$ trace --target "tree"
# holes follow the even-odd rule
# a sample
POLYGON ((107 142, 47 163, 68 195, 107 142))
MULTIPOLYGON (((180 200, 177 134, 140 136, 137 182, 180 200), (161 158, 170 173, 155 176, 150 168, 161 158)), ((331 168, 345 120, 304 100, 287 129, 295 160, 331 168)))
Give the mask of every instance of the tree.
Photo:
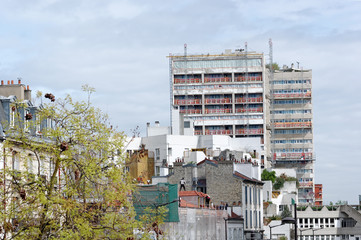
POLYGON ((52 93, 45 96, 52 101, 38 108, 35 116, 25 112, 30 107, 23 103, 13 103, 11 109, 15 119, 15 124, 6 127, 6 139, 3 143, 3 156, 5 169, 3 170, 0 193, 1 203, 0 219, 4 238, 21 239, 126 239, 133 236, 133 228, 142 228, 134 219, 135 214, 132 206, 131 197, 133 186, 123 167, 123 157, 119 153, 123 146, 124 136, 109 124, 107 116, 98 109, 91 105, 90 96, 95 90, 85 85, 83 89, 88 95, 87 101, 74 101, 70 95, 63 99, 56 100, 52 93), (18 167, 13 166, 18 163, 18 167))
MULTIPOLYGON (((280 69, 278 63, 274 63, 272 64, 273 70, 279 70, 280 69)), ((270 64, 266 64, 266 68, 270 69, 270 64)))
POLYGON ((273 182, 271 183, 274 183, 276 179, 276 175, 275 171, 269 171, 265 169, 264 169, 261 175, 262 182, 263 181, 267 181, 269 180, 273 182))
POLYGON ((282 219, 286 217, 292 217, 292 214, 287 205, 285 205, 283 210, 281 214, 281 217, 282 219))

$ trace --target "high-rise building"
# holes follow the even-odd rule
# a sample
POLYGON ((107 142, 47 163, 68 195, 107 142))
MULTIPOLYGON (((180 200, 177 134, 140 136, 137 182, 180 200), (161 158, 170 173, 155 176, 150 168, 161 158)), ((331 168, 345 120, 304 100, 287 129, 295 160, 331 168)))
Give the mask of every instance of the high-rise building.
POLYGON ((312 71, 296 68, 292 65, 290 68, 286 66, 279 70, 275 70, 271 76, 268 83, 268 88, 270 99, 270 113, 267 121, 269 124, 267 128, 271 130, 269 140, 269 147, 271 154, 269 157, 274 168, 291 168, 296 169, 297 178, 299 182, 298 197, 299 203, 314 203, 314 162, 315 158, 313 146, 313 136, 312 93, 312 71))
MULTIPOLYGON (((185 45, 185 53, 179 55, 173 54, 169 55, 170 63, 171 111, 171 125, 173 134, 190 135, 227 135, 234 138, 249 137, 259 137, 262 145, 265 141, 265 117, 266 105, 264 104, 265 94, 265 70, 264 55, 260 53, 250 52, 243 49, 239 49, 235 51, 227 50, 223 53, 219 54, 187 55, 185 45)), ((264 155, 261 155, 261 161, 264 162, 264 155)))

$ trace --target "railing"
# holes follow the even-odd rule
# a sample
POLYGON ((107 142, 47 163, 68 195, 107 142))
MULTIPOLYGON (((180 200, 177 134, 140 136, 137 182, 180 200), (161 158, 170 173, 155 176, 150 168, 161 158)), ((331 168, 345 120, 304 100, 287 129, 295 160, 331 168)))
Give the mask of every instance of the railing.
POLYGON ((200 104, 202 103, 201 99, 175 99, 174 102, 175 105, 179 105, 192 104, 200 104))
POLYGON ((273 94, 273 97, 276 98, 310 98, 311 96, 311 92, 306 92, 308 93, 297 93, 281 94, 273 94))
POLYGON ((212 103, 210 104, 216 103, 220 104, 225 103, 230 103, 233 101, 229 98, 220 98, 218 99, 205 99, 205 103, 209 103, 207 104, 212 103))
POLYGON ((194 135, 203 135, 203 131, 201 130, 195 130, 194 133, 194 135))
POLYGON ((205 135, 230 135, 232 134, 232 130, 205 130, 205 135))
POLYGON ((237 98, 235 99, 236 103, 261 103, 263 102, 263 98, 261 97, 256 97, 258 98, 254 97, 256 98, 237 98))
POLYGON ((232 113, 232 109, 228 108, 230 109, 205 109, 205 114, 209 114, 222 113, 232 113))
POLYGON ((263 112, 263 108, 237 108, 235 109, 236 113, 241 113, 248 112, 252 113, 259 112, 263 112))
POLYGON ((264 130, 263 132, 263 129, 236 129, 236 134, 244 135, 248 135, 263 134, 264 130))
POLYGON ((193 78, 181 79, 183 78, 179 79, 175 78, 174 80, 174 84, 184 84, 201 83, 201 79, 199 78, 193 78))
POLYGON ((299 128, 308 127, 306 128, 312 127, 312 122, 282 122, 280 123, 274 123, 274 127, 279 128, 299 128))
POLYGON ((299 185, 301 187, 312 187, 313 186, 313 182, 300 182, 299 185))
POLYGON ((244 76, 237 76, 236 78, 235 76, 235 81, 238 82, 253 81, 262 81, 262 76, 248 76, 247 78, 244 76))
POLYGON ((205 83, 223 82, 231 82, 231 77, 205 77, 204 80, 205 83))
POLYGON ((191 114, 202 114, 202 110, 200 109, 189 109, 185 110, 187 109, 182 109, 181 108, 180 113, 191 114))
POLYGON ((275 160, 290 159, 298 160, 307 159, 312 159, 312 153, 276 153, 276 155, 274 157, 275 160))

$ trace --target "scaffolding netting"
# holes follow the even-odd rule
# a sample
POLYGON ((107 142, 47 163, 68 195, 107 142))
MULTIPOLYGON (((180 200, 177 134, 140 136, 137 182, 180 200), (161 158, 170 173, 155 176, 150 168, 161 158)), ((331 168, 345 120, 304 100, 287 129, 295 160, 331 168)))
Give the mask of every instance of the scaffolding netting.
POLYGON ((155 185, 148 185, 138 186, 136 193, 133 196, 133 202, 136 213, 136 217, 139 221, 139 217, 145 214, 145 208, 149 207, 155 210, 159 207, 163 206, 167 208, 167 212, 164 221, 167 222, 179 222, 178 207, 178 193, 177 184, 159 183, 155 185))

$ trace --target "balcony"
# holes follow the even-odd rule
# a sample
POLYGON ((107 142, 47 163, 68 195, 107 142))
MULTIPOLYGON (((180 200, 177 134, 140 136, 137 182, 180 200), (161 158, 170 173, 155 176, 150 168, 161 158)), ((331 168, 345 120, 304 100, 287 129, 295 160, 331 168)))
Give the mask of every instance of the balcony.
POLYGON ((204 80, 205 83, 212 83, 227 82, 231 82, 231 77, 205 77, 204 80))
POLYGON ((278 153, 276 154, 275 152, 274 156, 274 160, 292 159, 293 160, 312 160, 313 154, 311 153, 278 153))
POLYGON ((201 130, 195 130, 194 133, 194 135, 202 135, 203 133, 203 131, 201 130))
POLYGON ((235 77, 235 82, 239 82, 252 81, 262 81, 262 76, 248 76, 247 78, 244 76, 239 76, 235 77))
POLYGON ((200 83, 202 82, 200 78, 185 78, 187 79, 179 78, 175 78, 174 80, 174 84, 189 84, 200 83))
POLYGON ((221 114, 228 113, 232 113, 232 109, 230 108, 223 108, 225 109, 221 108, 223 109, 219 108, 221 109, 205 109, 205 114, 221 114))
POLYGON ((279 99, 294 98, 311 98, 311 92, 306 92, 308 93, 295 93, 279 94, 273 94, 273 96, 275 99, 279 99))
POLYGON ((186 109, 188 110, 184 109, 182 109, 181 108, 180 113, 187 114, 202 114, 202 110, 200 109, 186 109))
POLYGON ((201 99, 175 99, 174 102, 175 105, 191 105, 202 104, 202 103, 201 99))
POLYGON ((263 108, 261 107, 259 108, 237 108, 235 109, 236 113, 246 113, 244 112, 251 113, 261 113, 263 112, 263 108))
POLYGON ((311 128, 312 126, 312 122, 282 122, 280 123, 274 123, 274 127, 277 128, 311 128))
POLYGON ((264 133, 263 129, 236 129, 236 135, 259 135, 264 133))
POLYGON ((232 130, 223 130, 225 129, 221 130, 220 129, 218 130, 205 130, 205 135, 232 135, 232 130))
POLYGON ((236 103, 263 103, 263 98, 261 97, 255 97, 253 98, 237 98, 235 99, 236 103))
POLYGON ((313 187, 313 182, 300 182, 299 185, 299 187, 306 188, 313 187))
POLYGON ((216 99, 205 99, 205 103, 208 104, 219 104, 230 103, 233 101, 229 98, 220 98, 216 99))

